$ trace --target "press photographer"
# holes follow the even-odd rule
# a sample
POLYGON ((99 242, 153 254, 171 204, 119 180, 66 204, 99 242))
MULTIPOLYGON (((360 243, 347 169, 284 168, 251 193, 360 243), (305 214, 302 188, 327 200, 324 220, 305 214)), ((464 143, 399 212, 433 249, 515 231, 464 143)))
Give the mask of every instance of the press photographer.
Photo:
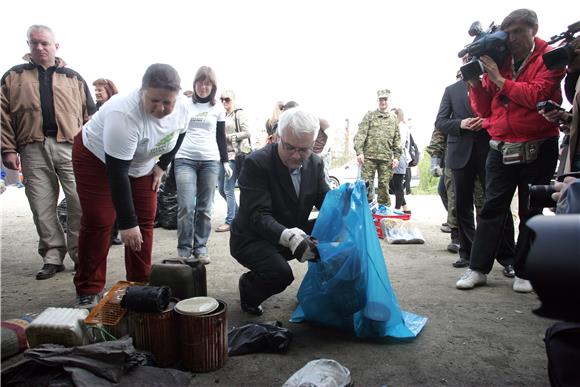
POLYGON ((548 362, 548 373, 551 386, 577 386, 580 379, 580 310, 580 240, 580 178, 568 176, 550 187, 554 192, 550 197, 557 203, 556 216, 537 216, 529 220, 526 225, 529 230, 531 243, 525 266, 527 274, 541 302, 541 306, 533 312, 539 315, 550 319, 564 320, 554 324, 547 329, 544 339, 548 362))
MULTIPOLYGON (((536 103, 547 100, 561 102, 560 82, 564 75, 564 70, 547 70, 541 56, 551 49, 545 41, 535 36, 538 30, 538 18, 534 11, 527 9, 518 9, 509 14, 503 21, 500 28, 507 34, 508 58, 499 66, 488 54, 480 57, 485 73, 482 78, 469 80, 469 98, 475 114, 483 119, 483 128, 487 130, 491 138, 489 151, 486 162, 486 199, 479 218, 470 258, 470 267, 456 283, 458 289, 470 289, 486 283, 488 274, 492 268, 498 246, 502 236, 506 217, 510 216, 510 204, 516 188, 519 187, 521 228, 531 216, 538 214, 538 210, 526 210, 527 185, 548 185, 555 170, 558 153, 558 125, 548 121, 537 112, 536 103)), ((512 286, 515 292, 532 292, 531 284, 520 277, 516 260, 516 277, 512 286)), ((518 236, 517 251, 520 241, 518 236)))
MULTIPOLYGON (((578 136, 580 121, 580 84, 579 80, 580 70, 580 37, 578 37, 565 45, 567 53, 572 49, 572 54, 566 54, 570 59, 569 63, 563 63, 568 65, 564 88, 567 99, 572 105, 572 111, 568 112, 563 109, 547 109, 542 107, 539 112, 543 115, 545 119, 551 122, 560 124, 560 128, 566 135, 563 142, 563 149, 560 158, 559 174, 566 173, 573 171, 580 171, 580 143, 578 136)), ((575 25, 580 25, 580 21, 569 27, 570 28, 575 25)), ((564 62, 559 59, 558 63, 564 62)))

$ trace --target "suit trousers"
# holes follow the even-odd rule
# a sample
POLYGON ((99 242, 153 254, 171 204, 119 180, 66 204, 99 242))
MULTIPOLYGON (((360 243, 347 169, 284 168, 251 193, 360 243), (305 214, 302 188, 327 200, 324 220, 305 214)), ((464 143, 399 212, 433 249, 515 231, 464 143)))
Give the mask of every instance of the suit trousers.
MULTIPOLYGON (((79 237, 79 263, 74 280, 77 294, 97 294, 103 291, 106 282, 107 258, 110 246, 111 230, 116 218, 116 214, 109 186, 105 164, 84 146, 82 142, 82 134, 75 136, 73 151, 73 161, 79 196, 82 210, 81 225, 79 237)), ((136 252, 125 246, 125 259, 126 277, 127 281, 147 282, 149 277, 153 242, 153 227, 157 204, 157 192, 151 189, 153 182, 153 175, 148 175, 137 178, 130 178, 133 202, 143 240, 140 251, 136 252)))
MULTIPOLYGON (((283 291, 293 282, 294 278, 292 270, 288 263, 293 257, 290 250, 280 245, 275 245, 268 241, 262 240, 256 240, 247 244, 242 248, 234 252, 233 255, 238 262, 250 270, 242 275, 239 280, 239 284, 240 298, 242 302, 250 306, 257 306, 270 297, 283 291)), ((310 235, 314 226, 315 220, 309 220, 306 226, 302 228, 306 234, 310 235)))
POLYGON ((33 142, 22 147, 20 155, 26 195, 33 215, 33 219, 39 236, 38 251, 45 263, 58 265, 62 264, 67 251, 73 261, 77 263, 77 248, 80 223, 81 211, 73 170, 72 157, 72 143, 58 143, 54 137, 47 137, 44 142, 33 142), (66 242, 64 232, 58 221, 57 212, 58 199, 60 190, 59 183, 63 190, 67 201, 67 225, 66 242))
MULTIPOLYGON (((502 161, 502 154, 498 151, 491 149, 488 154, 486 162, 486 177, 485 202, 479 218, 471 253, 470 268, 486 274, 491 271, 495 257, 505 232, 506 219, 511 217, 510 206, 516 187, 519 187, 520 209, 520 231, 530 217, 542 212, 542 209, 530 209, 527 199, 528 195, 528 184, 535 185, 545 185, 549 183, 555 171, 558 154, 557 136, 546 140, 540 148, 537 159, 531 163, 512 165, 504 165, 502 161)), ((522 243, 521 239, 524 233, 520 232, 516 248, 516 256, 522 243)))

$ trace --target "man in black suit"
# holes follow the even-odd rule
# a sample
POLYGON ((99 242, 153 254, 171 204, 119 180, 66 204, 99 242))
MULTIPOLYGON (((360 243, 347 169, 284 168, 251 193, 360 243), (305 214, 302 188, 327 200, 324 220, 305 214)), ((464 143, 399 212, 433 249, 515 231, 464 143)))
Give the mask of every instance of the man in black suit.
POLYGON ((315 258, 315 253, 308 236, 312 229, 314 223, 307 221, 314 204, 319 209, 329 188, 325 179, 323 161, 312 152, 319 125, 318 117, 299 108, 286 110, 281 116, 278 125, 278 143, 270 144, 248 156, 238 182, 240 189, 240 207, 231 229, 230 250, 233 257, 250 271, 242 275, 239 280, 239 287, 242 310, 260 316, 263 312, 260 304, 269 297, 282 291, 294 281, 293 273, 287 261, 295 258, 302 262, 315 258))
MULTIPOLYGON (((489 151, 489 142, 490 138, 486 130, 482 130, 482 118, 476 117, 471 108, 467 92, 467 84, 461 79, 461 75, 458 71, 456 82, 446 88, 440 105, 435 124, 436 128, 447 134, 447 143, 446 166, 452 170, 455 186, 456 208, 459 231, 459 260, 453 263, 453 267, 468 267, 475 230, 474 215, 474 188, 477 178, 484 186, 485 178, 485 168, 486 158, 489 151)), ((498 259, 505 268, 504 272, 505 276, 513 276, 514 241, 513 234, 513 223, 510 218, 506 223, 506 236, 503 240, 498 255, 498 259)))

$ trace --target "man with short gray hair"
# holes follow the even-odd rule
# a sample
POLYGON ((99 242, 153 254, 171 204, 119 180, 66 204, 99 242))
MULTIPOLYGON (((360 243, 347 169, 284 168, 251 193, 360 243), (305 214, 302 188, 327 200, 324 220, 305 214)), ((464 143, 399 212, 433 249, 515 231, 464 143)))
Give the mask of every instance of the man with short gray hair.
POLYGON ((9 169, 19 169, 21 163, 26 193, 39 237, 38 251, 45 263, 36 276, 37 280, 47 279, 64 270, 63 260, 67 252, 73 261, 77 261, 77 246, 81 212, 72 165, 72 145, 74 137, 96 109, 87 84, 77 72, 65 67, 66 63, 55 55, 59 47, 51 28, 41 25, 33 25, 27 30, 28 45, 31 51, 23 57, 28 63, 14 66, 4 74, 1 80, 1 140, 2 163, 9 169), (66 197, 68 214, 67 241, 57 218, 57 201, 61 185, 66 197))
POLYGON ((308 220, 313 206, 320 208, 329 188, 325 179, 323 162, 318 155, 313 154, 314 143, 319 127, 319 120, 317 116, 298 107, 287 110, 282 114, 278 123, 278 141, 255 151, 247 157, 238 182, 240 189, 240 206, 231 228, 230 249, 232 256, 241 264, 250 270, 238 279, 242 311, 259 316, 263 313, 261 303, 273 295, 281 292, 295 280, 292 271, 287 261, 295 258, 302 262, 313 259, 316 255, 308 235, 312 230, 314 223, 308 220))

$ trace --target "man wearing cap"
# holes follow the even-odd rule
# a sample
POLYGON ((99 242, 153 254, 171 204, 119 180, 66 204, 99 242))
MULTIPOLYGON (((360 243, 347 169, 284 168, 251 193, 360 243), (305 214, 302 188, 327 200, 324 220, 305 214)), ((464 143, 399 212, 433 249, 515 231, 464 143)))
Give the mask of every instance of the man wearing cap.
MULTIPOLYGON (((362 178, 372 185, 374 181, 375 170, 378 174, 378 202, 390 206, 390 198, 388 190, 389 182, 393 174, 393 170, 398 164, 398 160, 403 152, 400 143, 400 133, 396 116, 389 111, 390 92, 387 88, 377 91, 378 103, 378 110, 367 112, 360 124, 357 133, 354 138, 354 147, 357 157, 357 162, 362 168, 362 178)), ((373 201, 372 192, 369 188, 368 197, 369 202, 373 201)))

